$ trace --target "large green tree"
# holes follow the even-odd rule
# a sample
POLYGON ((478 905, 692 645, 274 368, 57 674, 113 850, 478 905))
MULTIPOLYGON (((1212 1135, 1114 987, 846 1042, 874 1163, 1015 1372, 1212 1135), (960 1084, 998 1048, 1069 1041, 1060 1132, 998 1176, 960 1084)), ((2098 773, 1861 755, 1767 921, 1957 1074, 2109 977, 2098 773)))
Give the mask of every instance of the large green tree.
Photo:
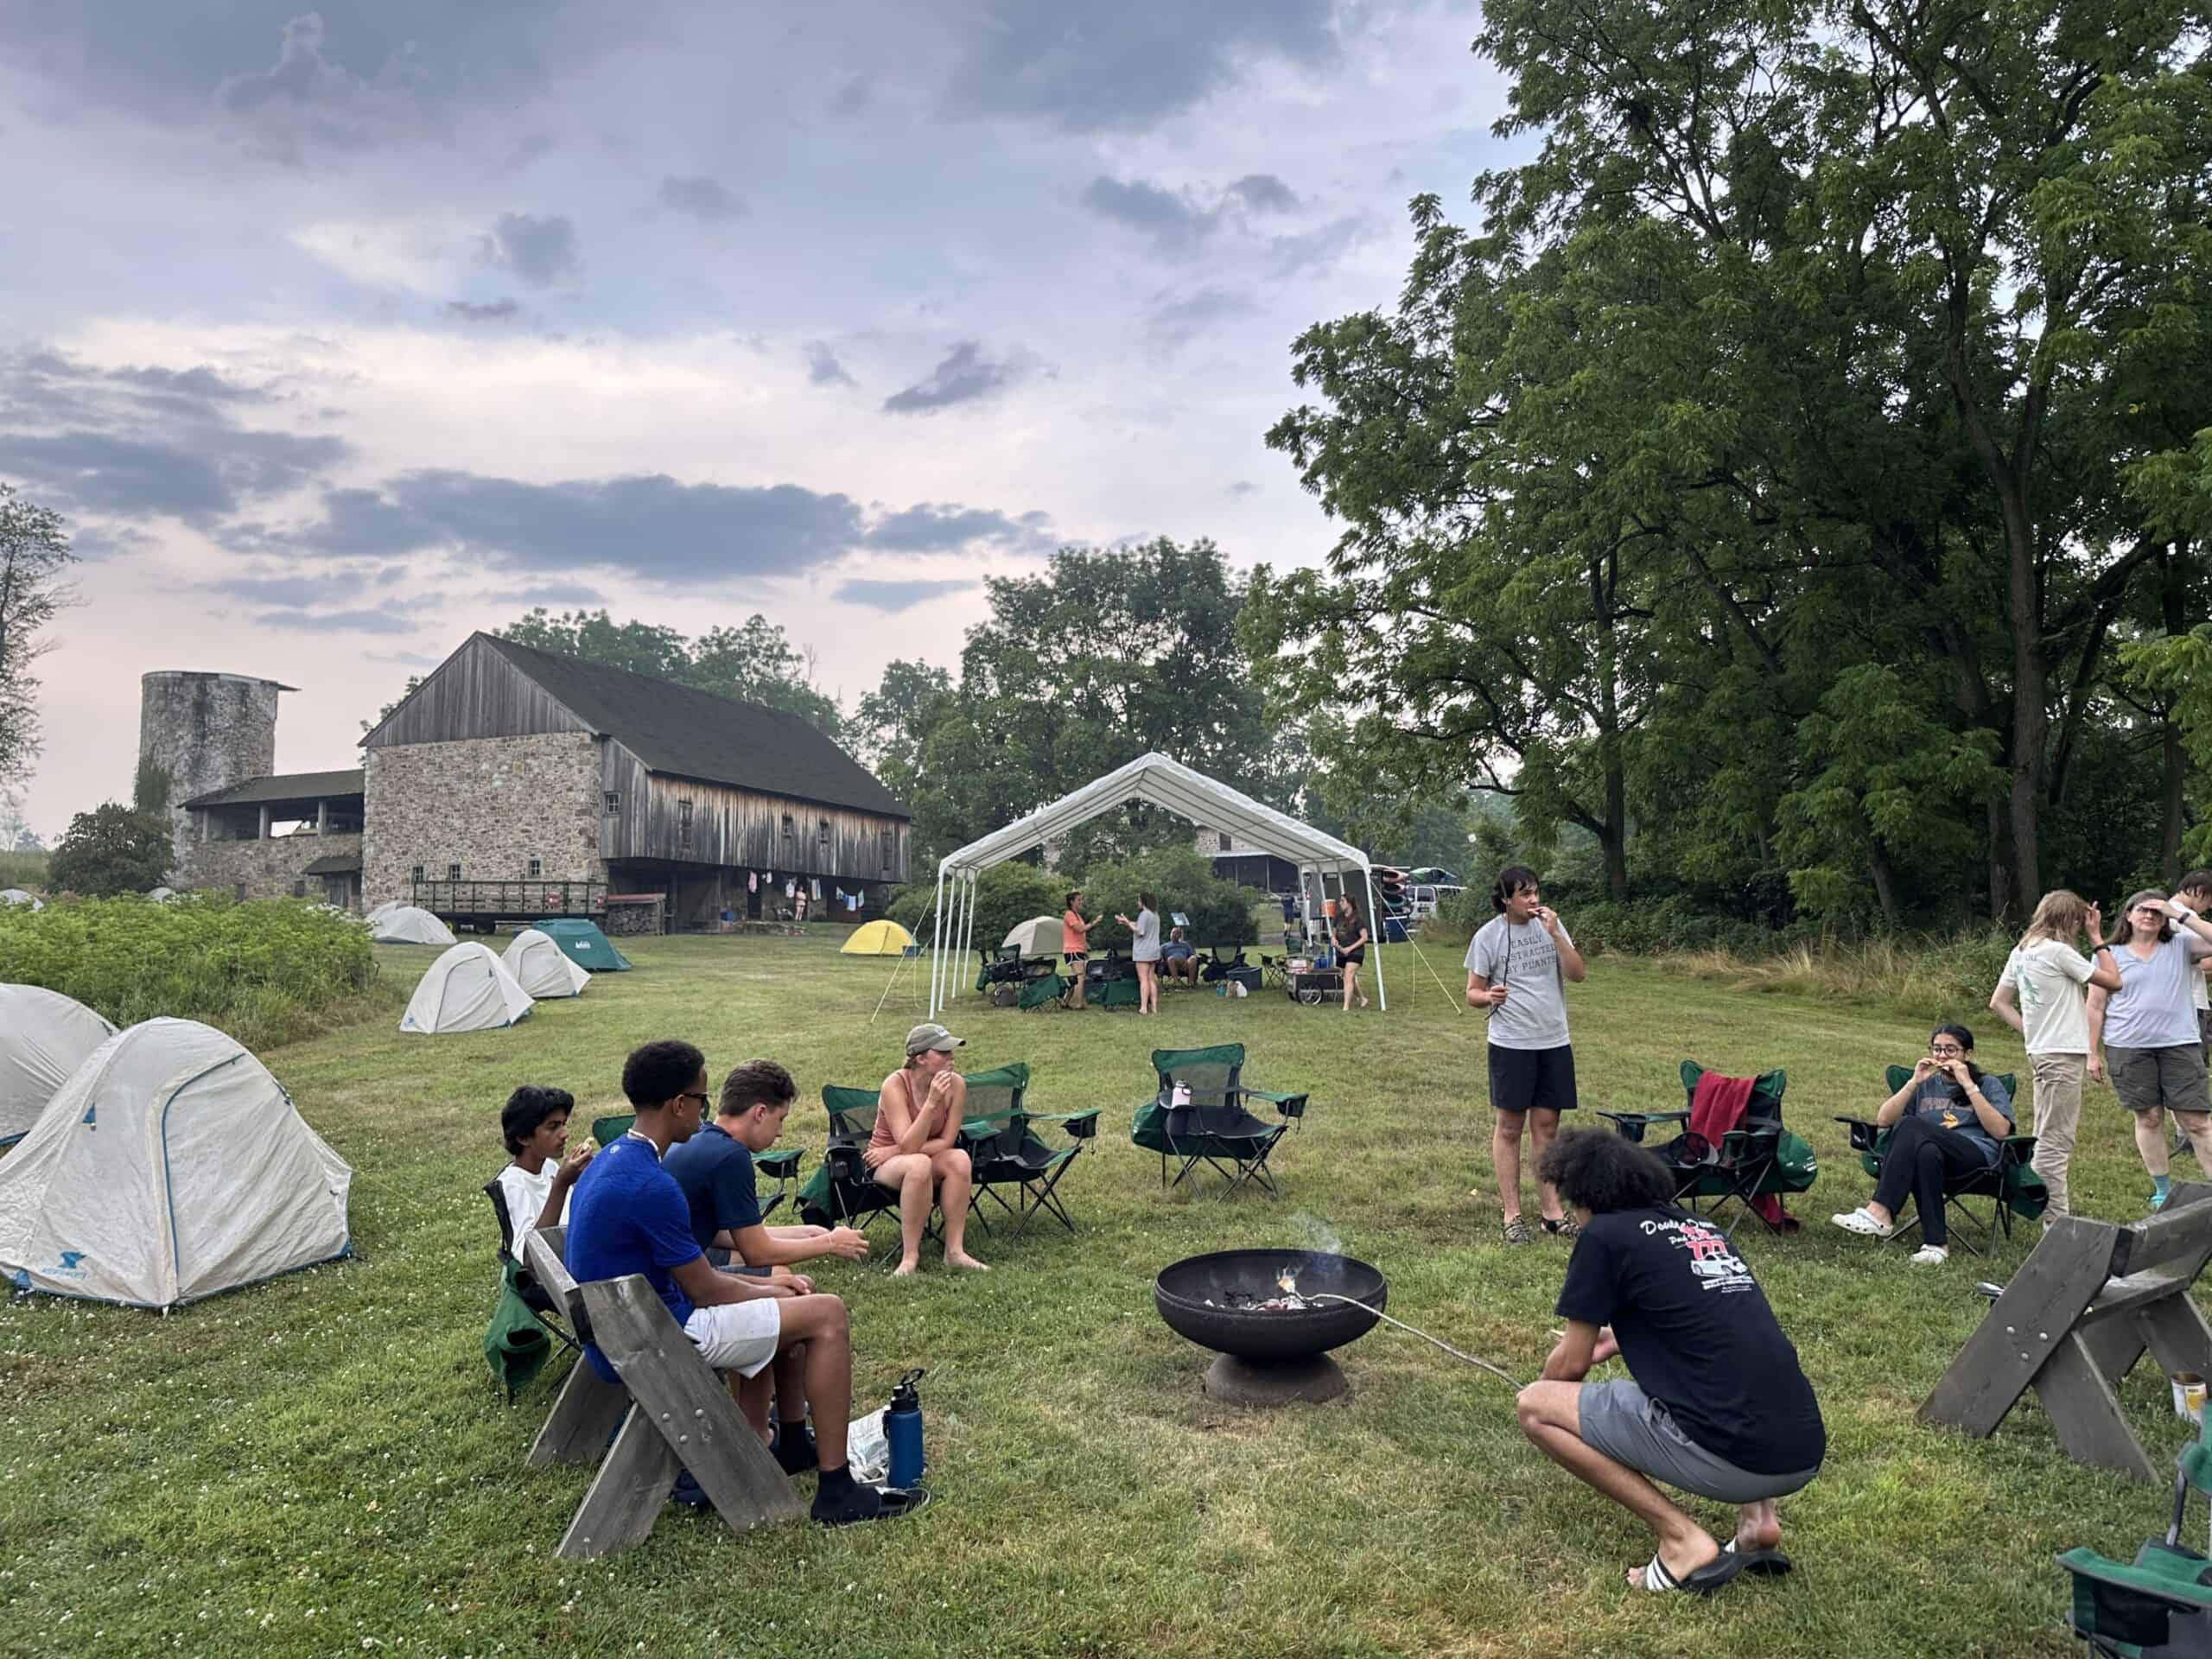
POLYGON ((170 824, 165 813, 111 802, 75 816, 52 852, 46 877, 48 889, 100 897, 150 890, 162 881, 174 855, 170 824))
POLYGON ((497 633, 518 644, 671 681, 715 694, 793 713, 833 737, 839 734, 842 722, 836 702, 815 687, 809 653, 791 643, 783 627, 756 613, 741 627, 719 626, 688 639, 676 629, 633 620, 617 624, 605 609, 552 613, 539 607, 497 633))

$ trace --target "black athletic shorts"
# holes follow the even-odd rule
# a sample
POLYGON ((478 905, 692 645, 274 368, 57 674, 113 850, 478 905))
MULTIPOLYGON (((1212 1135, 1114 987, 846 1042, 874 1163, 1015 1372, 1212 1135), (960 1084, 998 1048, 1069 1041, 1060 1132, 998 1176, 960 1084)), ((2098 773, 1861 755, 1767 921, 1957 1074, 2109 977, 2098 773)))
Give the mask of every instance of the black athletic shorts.
POLYGON ((1578 1103, 1571 1045, 1541 1050, 1510 1049, 1491 1045, 1487 1050, 1490 1096, 1494 1110, 1520 1115, 1532 1109, 1558 1112, 1576 1109, 1578 1103))
POLYGON ((1355 965, 1363 965, 1365 958, 1365 946, 1361 946, 1344 950, 1339 952, 1339 958, 1341 962, 1355 965))

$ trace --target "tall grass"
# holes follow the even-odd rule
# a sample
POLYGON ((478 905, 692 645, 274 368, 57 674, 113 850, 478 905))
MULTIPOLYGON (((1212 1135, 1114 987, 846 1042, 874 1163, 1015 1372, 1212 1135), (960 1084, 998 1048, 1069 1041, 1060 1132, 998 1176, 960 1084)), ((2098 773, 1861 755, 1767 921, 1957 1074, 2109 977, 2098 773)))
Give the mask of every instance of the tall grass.
POLYGON ((1652 959, 1666 971, 1741 991, 1844 1001, 1937 1019, 1967 1019, 1986 1006, 2013 943, 2011 935, 1992 930, 1954 938, 1878 937, 1860 940, 1800 940, 1770 955, 1748 957, 1719 948, 1661 952, 1652 959))
POLYGON ((234 903, 213 895, 192 895, 165 905, 137 897, 51 904, 35 914, 27 906, 0 907, 0 981, 41 986, 70 995, 121 1027, 160 1015, 194 1019, 225 1030, 251 1049, 272 1046, 364 1017, 390 1005, 396 994, 381 987, 368 931, 352 918, 326 907, 289 900, 234 903))

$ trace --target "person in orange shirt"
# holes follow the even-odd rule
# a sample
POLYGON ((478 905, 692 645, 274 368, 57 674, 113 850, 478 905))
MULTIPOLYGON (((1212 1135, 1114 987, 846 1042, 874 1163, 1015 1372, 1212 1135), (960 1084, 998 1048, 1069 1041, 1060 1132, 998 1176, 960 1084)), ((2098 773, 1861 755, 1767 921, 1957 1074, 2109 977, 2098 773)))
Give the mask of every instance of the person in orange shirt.
POLYGON ((1079 1010, 1085 1007, 1085 980, 1088 931, 1095 923, 1095 918, 1086 919, 1082 913, 1084 895, 1079 889, 1068 892, 1063 919, 1063 952, 1072 982, 1067 998, 1067 1007, 1079 1010))

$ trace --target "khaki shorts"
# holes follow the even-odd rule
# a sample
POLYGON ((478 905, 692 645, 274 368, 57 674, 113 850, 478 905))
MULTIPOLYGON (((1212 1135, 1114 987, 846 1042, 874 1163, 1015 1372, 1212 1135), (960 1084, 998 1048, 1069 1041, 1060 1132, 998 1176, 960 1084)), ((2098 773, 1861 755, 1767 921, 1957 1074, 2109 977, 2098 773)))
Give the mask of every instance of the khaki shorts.
POLYGON ((2128 1048, 2107 1046, 2106 1058, 2110 1083, 2123 1106, 2138 1115, 2162 1108, 2185 1113, 2212 1112, 2212 1094, 2208 1093, 2207 1065, 2202 1049, 2195 1044, 2152 1048, 2128 1048))

